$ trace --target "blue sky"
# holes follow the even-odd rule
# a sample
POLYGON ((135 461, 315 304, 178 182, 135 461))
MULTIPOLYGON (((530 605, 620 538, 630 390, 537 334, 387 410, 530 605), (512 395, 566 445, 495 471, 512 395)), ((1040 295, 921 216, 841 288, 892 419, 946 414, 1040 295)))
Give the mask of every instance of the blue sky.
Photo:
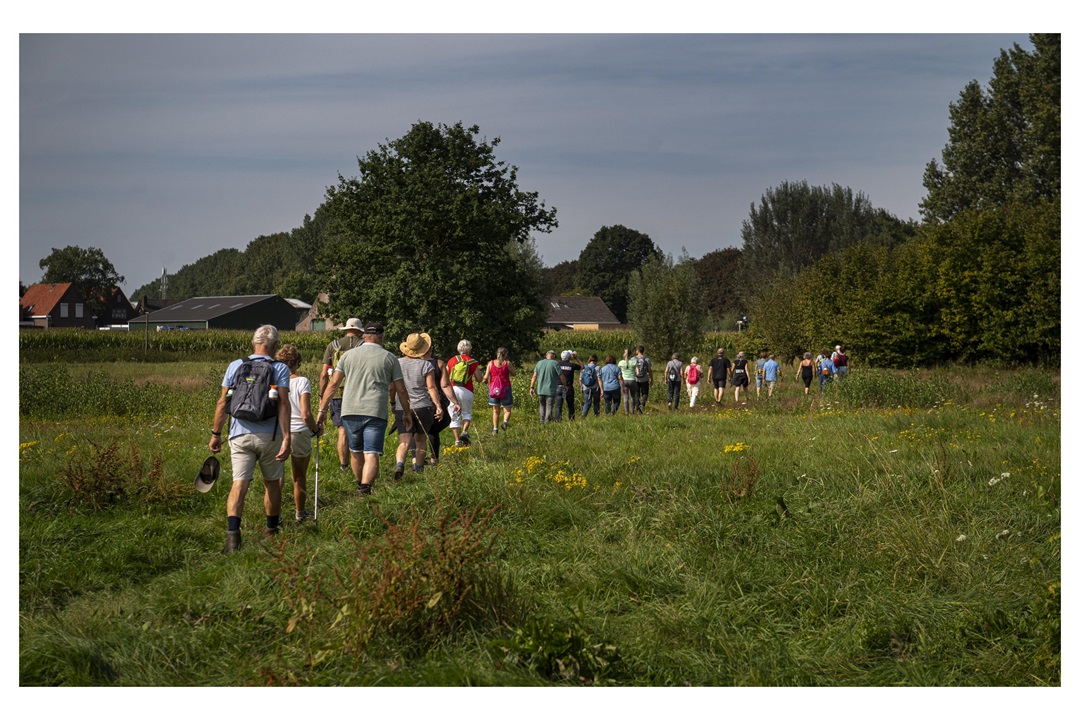
POLYGON ((519 184, 558 209, 559 229, 535 239, 546 264, 573 259, 602 225, 622 224, 647 233, 665 252, 701 254, 740 243, 741 222, 766 190, 788 180, 848 186, 899 217, 917 219, 924 166, 947 142, 948 106, 971 79, 986 84, 999 51, 1015 42, 1028 49, 1027 34, 669 35, 568 34, 398 35, 144 35, 22 34, 19 44, 19 276, 25 284, 40 279, 39 261, 55 246, 99 246, 124 277, 127 291, 225 247, 243 248, 259 235, 292 229, 317 207, 339 174, 356 175, 356 158, 387 140, 403 136, 416 121, 477 124, 488 138, 501 137, 497 158, 519 167, 519 184))

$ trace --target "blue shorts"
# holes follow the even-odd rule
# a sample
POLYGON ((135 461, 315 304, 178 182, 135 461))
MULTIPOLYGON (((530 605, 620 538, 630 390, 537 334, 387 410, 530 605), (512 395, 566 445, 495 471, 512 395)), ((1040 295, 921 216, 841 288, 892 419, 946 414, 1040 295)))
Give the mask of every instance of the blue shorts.
POLYGON ((345 429, 350 452, 381 455, 382 456, 388 420, 372 416, 356 415, 342 416, 342 422, 345 429))
POLYGON ((506 395, 502 398, 489 397, 489 405, 494 407, 501 406, 505 408, 513 407, 512 389, 508 386, 506 389, 506 395))

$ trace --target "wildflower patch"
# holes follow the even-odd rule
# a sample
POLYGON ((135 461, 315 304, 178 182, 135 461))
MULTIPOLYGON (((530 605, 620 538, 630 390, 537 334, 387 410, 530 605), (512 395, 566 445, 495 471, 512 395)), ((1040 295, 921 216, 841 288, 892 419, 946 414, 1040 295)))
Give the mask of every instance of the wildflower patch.
POLYGON ((517 485, 554 483, 565 489, 584 489, 587 485, 587 478, 582 473, 576 472, 571 468, 568 461, 549 462, 546 457, 530 456, 515 470, 513 484, 517 485))

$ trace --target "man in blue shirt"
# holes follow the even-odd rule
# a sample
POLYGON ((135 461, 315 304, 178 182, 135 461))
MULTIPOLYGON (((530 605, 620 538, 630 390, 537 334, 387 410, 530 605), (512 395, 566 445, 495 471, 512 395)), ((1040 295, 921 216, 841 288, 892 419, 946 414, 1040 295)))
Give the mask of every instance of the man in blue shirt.
MULTIPOLYGON (((276 394, 277 412, 275 417, 259 421, 231 419, 228 438, 232 463, 233 480, 227 501, 227 526, 225 554, 239 550, 241 542, 240 523, 246 493, 254 476, 255 465, 259 465, 265 489, 266 536, 275 535, 279 530, 282 485, 284 472, 284 460, 290 456, 290 439, 291 411, 289 397, 289 367, 272 359, 280 343, 278 330, 273 325, 263 325, 256 330, 252 340, 253 352, 247 359, 272 363, 272 382, 277 385, 268 392, 271 399, 276 394)), ((215 454, 222 449, 222 432, 226 414, 226 401, 237 382, 237 371, 246 359, 237 359, 229 365, 223 378, 221 392, 215 410, 209 445, 210 452, 215 454)))
POLYGON ((826 386, 836 375, 837 370, 835 363, 826 355, 821 358, 818 365, 819 371, 819 391, 823 392, 826 386))
POLYGON ((767 397, 771 399, 775 387, 781 376, 780 365, 775 359, 774 355, 770 354, 763 366, 763 379, 767 389, 767 397))

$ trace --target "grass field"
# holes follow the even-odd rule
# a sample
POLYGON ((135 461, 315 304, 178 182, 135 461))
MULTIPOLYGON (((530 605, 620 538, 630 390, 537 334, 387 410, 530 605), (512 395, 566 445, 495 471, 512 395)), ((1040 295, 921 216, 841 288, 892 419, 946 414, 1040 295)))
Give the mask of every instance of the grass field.
POLYGON ((255 482, 244 513, 245 545, 237 555, 222 556, 227 476, 207 495, 195 493, 191 483, 207 452, 208 429, 224 362, 23 364, 20 374, 19 561, 20 685, 269 685, 1039 686, 1061 684, 1060 409, 1057 374, 1042 370, 951 369, 901 374, 857 368, 846 386, 806 400, 790 380, 775 400, 667 411, 658 388, 644 417, 612 416, 539 426, 524 373, 515 380, 516 408, 509 432, 490 437, 490 416, 478 401, 473 447, 445 450, 441 464, 415 479, 389 483, 391 460, 385 457, 375 495, 361 500, 324 439, 318 527, 287 524, 278 540, 261 545, 254 539, 263 523, 260 482, 255 482))

